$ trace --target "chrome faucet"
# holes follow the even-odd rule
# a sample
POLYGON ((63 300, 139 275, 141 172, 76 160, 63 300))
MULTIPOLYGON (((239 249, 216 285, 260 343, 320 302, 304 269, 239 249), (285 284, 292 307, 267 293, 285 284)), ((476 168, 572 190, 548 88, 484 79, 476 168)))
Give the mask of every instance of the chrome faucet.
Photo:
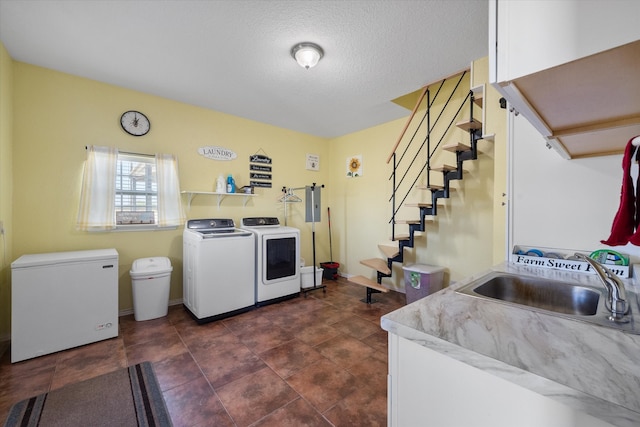
POLYGON ((589 263, 595 270, 608 292, 607 302, 606 307, 611 313, 609 320, 619 323, 626 323, 630 320, 625 317, 629 310, 624 284, 619 277, 606 267, 595 260, 581 253, 575 253, 576 257, 589 263))

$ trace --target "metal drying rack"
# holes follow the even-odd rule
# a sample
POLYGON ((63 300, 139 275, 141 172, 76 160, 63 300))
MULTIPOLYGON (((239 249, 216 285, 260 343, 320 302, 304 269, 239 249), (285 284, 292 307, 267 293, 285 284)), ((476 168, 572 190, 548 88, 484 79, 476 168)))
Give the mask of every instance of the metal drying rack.
POLYGON ((326 285, 321 284, 317 285, 316 268, 316 255, 315 232, 315 197, 314 197, 316 188, 324 188, 324 185, 318 185, 314 182, 311 186, 307 186, 294 188, 289 188, 283 187, 282 190, 285 194, 279 200, 285 204, 285 226, 286 224, 286 209, 287 203, 303 201, 299 197, 294 194, 293 191, 310 188, 310 197, 305 200, 307 210, 311 211, 312 235, 313 267, 312 271, 313 281, 313 287, 307 288, 301 288, 306 298, 308 292, 314 291, 322 288, 324 294, 326 291, 326 285))

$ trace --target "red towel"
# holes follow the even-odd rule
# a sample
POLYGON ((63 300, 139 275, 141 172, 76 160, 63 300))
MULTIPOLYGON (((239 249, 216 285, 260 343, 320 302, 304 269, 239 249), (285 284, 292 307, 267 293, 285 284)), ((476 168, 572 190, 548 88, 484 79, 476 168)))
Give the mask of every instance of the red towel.
POLYGON ((632 158, 638 147, 634 146, 632 142, 634 138, 630 138, 625 149, 622 163, 623 173, 623 178, 620 199, 620 205, 613 222, 610 237, 606 240, 602 240, 601 243, 611 246, 626 245, 630 240, 633 245, 640 245, 640 236, 638 232, 634 233, 640 219, 640 213, 638 209, 640 206, 640 186, 637 186, 638 194, 634 194, 634 186, 630 171, 632 163, 632 158))

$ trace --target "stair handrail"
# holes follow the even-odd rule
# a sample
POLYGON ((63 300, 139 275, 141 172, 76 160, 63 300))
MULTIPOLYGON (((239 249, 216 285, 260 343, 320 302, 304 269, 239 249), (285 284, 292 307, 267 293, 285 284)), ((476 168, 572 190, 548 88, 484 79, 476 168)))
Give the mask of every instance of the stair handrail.
POLYGON ((387 165, 390 162, 394 155, 403 138, 405 133, 413 119, 421 104, 423 99, 426 94, 428 90, 428 85, 423 87, 418 100, 415 105, 410 116, 409 117, 403 129, 402 130, 400 135, 393 147, 389 156, 386 161, 387 165))
MULTIPOLYGON (((396 171, 402 162, 406 154, 413 143, 416 136, 420 130, 425 120, 430 117, 430 113, 431 107, 437 99, 446 80, 446 79, 441 81, 437 91, 432 100, 430 97, 430 89, 427 90, 427 97, 425 113, 415 130, 413 134, 407 143, 402 154, 397 162, 394 167, 392 174, 396 171)), ((414 157, 411 162, 407 167, 407 171, 412 167, 417 157, 414 157)), ((427 135, 429 134, 431 126, 429 120, 427 120, 427 135)), ((424 140, 423 142, 416 152, 420 152, 424 146, 424 140)))
MULTIPOLYGON (((395 234, 395 217, 426 169, 427 173, 427 187, 430 187, 430 180, 431 160, 455 122, 462 109, 472 96, 472 91, 469 91, 458 107, 450 122, 444 130, 435 146, 431 148, 431 140, 433 131, 456 93, 468 70, 467 69, 440 81, 440 85, 433 100, 429 99, 429 85, 424 87, 416 104, 395 145, 387 163, 393 158, 393 170, 389 180, 393 179, 392 194, 388 201, 392 203, 392 214, 389 222, 392 223, 392 240, 395 234), (440 91, 448 78, 459 76, 456 85, 450 92, 448 98, 440 110, 436 119, 431 125, 430 120, 430 112, 440 91), (409 172, 413 169, 414 164, 419 157, 419 153, 423 151, 425 144, 427 145, 427 159, 418 171, 411 185, 398 204, 397 193, 407 177, 409 172), (400 165, 424 123, 425 119, 427 120, 426 134, 415 155, 405 169, 398 181, 400 165), (405 147, 400 159, 397 161, 397 152, 411 123, 415 120, 417 112, 424 99, 427 95, 427 104, 425 113, 405 147)), ((433 204, 442 195, 432 195, 433 204)))
MULTIPOLYGON (((457 116, 460 112, 466 103, 466 102, 470 100, 470 95, 469 93, 461 103, 453 118, 448 125, 434 148, 428 155, 427 160, 416 175, 416 177, 410 187, 413 188, 417 183, 420 176, 425 169, 430 170, 430 164, 431 158, 451 128, 452 128, 457 116)), ((395 216, 406 200, 410 193, 410 190, 406 192, 404 196, 398 205, 397 210, 395 205, 396 193, 402 181, 409 171, 407 170, 398 184, 393 186, 392 198, 394 198, 392 218, 389 222, 395 222, 395 216)), ((429 177, 427 174, 427 186, 429 183, 429 177)), ((395 170, 393 175, 395 184, 395 170)))
MULTIPOLYGON (((466 74, 466 70, 460 74, 459 79, 444 105, 432 126, 428 120, 427 125, 427 130, 425 138, 416 153, 422 152, 421 151, 427 143, 428 160, 430 160, 433 154, 440 144, 452 125, 451 122, 445 130, 442 137, 432 152, 430 146, 430 138, 432 130, 437 124, 463 79, 466 74)), ((409 148, 413 142, 425 119, 430 117, 431 106, 435 103, 442 88, 447 79, 443 79, 433 99, 429 100, 430 91, 427 89, 427 107, 424 115, 406 146, 404 151, 397 163, 394 162, 392 177, 396 172, 409 148)), ((406 168, 404 173, 397 185, 399 187, 417 159, 416 155, 406 168)), ((467 99, 465 99, 454 116, 455 117, 458 115, 467 99)), ((427 186, 429 183, 429 175, 427 175, 427 186)), ((421 173, 425 168, 421 168, 421 173)), ((396 189, 394 184, 394 194, 396 189)), ((392 179, 390 175, 389 180, 392 179)))
POLYGON ((414 107, 412 112, 407 121, 399 137, 394 145, 392 150, 386 161, 387 165, 389 163, 402 140, 407 129, 408 128, 424 97, 428 88, 436 83, 446 80, 450 78, 469 71, 471 70, 469 68, 465 68, 442 78, 434 81, 424 86, 420 96, 414 107))

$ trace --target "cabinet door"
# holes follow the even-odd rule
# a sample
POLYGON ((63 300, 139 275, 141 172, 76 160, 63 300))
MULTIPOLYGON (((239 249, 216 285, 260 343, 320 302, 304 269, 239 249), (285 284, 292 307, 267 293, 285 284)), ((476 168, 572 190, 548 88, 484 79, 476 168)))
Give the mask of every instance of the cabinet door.
POLYGON ((523 427, 614 427, 608 423, 577 411, 559 402, 543 396, 408 340, 389 333, 389 416, 388 425, 392 427, 419 426, 457 427, 461 426, 490 427, 516 426, 523 427))
POLYGON ((511 107, 523 115, 564 159, 622 153, 625 143, 640 132, 640 112, 638 100, 640 85, 637 74, 640 64, 640 26, 636 22, 640 12, 640 1, 626 0, 607 2, 583 0, 542 1, 532 0, 490 0, 489 62, 491 83, 509 102, 511 107))
POLYGON ((491 82, 505 82, 625 44, 640 39, 640 26, 637 21, 640 14, 640 2, 636 0, 619 0, 608 2, 597 0, 570 0, 556 1, 522 0, 515 1, 503 0, 490 0, 490 44, 489 49, 492 67, 491 82))

